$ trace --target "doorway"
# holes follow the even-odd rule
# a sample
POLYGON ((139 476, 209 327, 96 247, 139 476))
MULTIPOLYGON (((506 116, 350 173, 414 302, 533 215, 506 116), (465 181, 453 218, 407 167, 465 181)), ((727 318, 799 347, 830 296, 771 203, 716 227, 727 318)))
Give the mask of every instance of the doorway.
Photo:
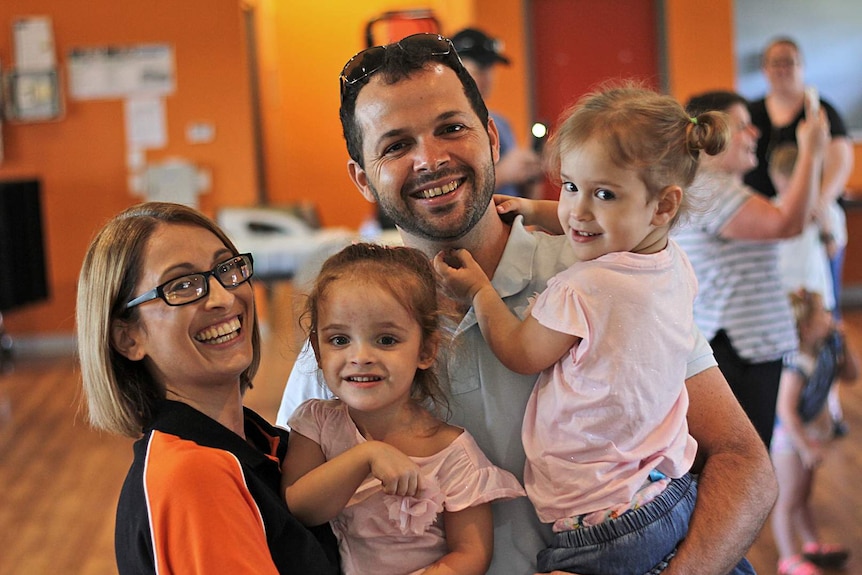
MULTIPOLYGON (((559 115, 584 94, 594 89, 603 81, 615 79, 636 79, 656 89, 660 87, 659 37, 657 4, 661 0, 530 0, 528 12, 532 57, 534 117, 554 129, 559 115)), ((559 189, 546 191, 546 197, 558 197, 559 189)))

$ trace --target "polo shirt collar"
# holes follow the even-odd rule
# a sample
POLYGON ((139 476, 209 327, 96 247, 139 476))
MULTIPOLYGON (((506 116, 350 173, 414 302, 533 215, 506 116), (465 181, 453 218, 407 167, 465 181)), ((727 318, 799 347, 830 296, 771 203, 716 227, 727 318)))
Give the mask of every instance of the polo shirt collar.
POLYGON ((537 241, 533 234, 524 229, 523 216, 517 216, 511 226, 509 237, 492 279, 492 285, 500 296, 504 298, 520 293, 532 282, 533 267, 537 245, 537 241))
MULTIPOLYGON (((503 299, 523 292, 531 283, 533 271, 533 260, 536 256, 537 239, 523 227, 523 216, 517 216, 512 224, 505 248, 491 281, 493 287, 503 299)), ((456 336, 475 325, 477 321, 475 309, 471 306, 460 322, 455 331, 456 336)))
POLYGON ((270 435, 272 428, 253 411, 244 407, 244 424, 247 437, 254 445, 208 416, 184 403, 171 400, 164 400, 156 407, 156 415, 150 428, 192 441, 202 446, 225 450, 231 452, 242 462, 254 467, 274 460, 266 454, 273 454, 279 448, 283 449, 287 446, 277 444, 286 442, 270 435))

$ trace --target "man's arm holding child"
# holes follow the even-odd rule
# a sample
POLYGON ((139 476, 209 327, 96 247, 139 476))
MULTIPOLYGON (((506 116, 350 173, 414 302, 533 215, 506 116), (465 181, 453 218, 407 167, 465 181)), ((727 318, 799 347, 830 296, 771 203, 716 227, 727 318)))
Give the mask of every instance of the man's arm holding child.
POLYGON ((685 380, 690 401, 688 416, 689 432, 698 441, 698 455, 693 472, 699 472, 698 495, 688 534, 664 573, 670 575, 694 573, 722 575, 731 571, 752 545, 768 515, 777 496, 777 485, 767 451, 717 367, 711 367, 685 380))

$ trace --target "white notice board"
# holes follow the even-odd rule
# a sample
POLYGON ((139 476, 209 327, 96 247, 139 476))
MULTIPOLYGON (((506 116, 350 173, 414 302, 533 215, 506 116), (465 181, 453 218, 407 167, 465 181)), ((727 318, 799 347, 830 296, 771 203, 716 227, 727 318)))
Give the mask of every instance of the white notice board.
POLYGON ((155 96, 172 94, 175 90, 175 73, 173 48, 165 44, 148 44, 124 47, 75 48, 70 51, 68 57, 69 81, 69 97, 79 100, 125 98, 139 96, 155 96))

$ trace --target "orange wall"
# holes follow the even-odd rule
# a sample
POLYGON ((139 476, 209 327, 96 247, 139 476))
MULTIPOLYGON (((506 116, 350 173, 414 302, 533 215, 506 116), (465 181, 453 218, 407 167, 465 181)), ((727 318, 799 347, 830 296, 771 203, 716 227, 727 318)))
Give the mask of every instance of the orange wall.
POLYGON ((692 2, 688 0, 665 0, 665 26, 667 38, 667 67, 669 92, 679 100, 684 101, 694 94, 713 89, 732 89, 735 83, 735 73, 733 43, 733 0, 716 0, 709 2, 692 2))
MULTIPOLYGON (((0 62, 7 70, 14 60, 11 34, 13 17, 50 15, 53 25, 56 53, 61 74, 66 75, 67 52, 74 47, 126 46, 137 43, 169 43, 175 50, 176 92, 166 98, 168 144, 165 149, 146 152, 148 162, 174 156, 185 158, 212 170, 212 188, 201 200, 202 209, 211 213, 215 205, 253 202, 255 198, 250 103, 241 16, 237 0, 146 0, 87 0, 83 3, 52 0, 1 0, 0 5, 0 62), (187 122, 211 121, 216 127, 216 140, 208 144, 186 144, 184 134, 187 122)), ((16 335, 66 333, 73 331, 75 284, 85 249, 95 230, 110 216, 141 199, 128 192, 123 104, 120 100, 76 101, 65 99, 65 117, 53 123, 3 124, 5 158, 0 165, 0 178, 36 177, 42 180, 42 204, 51 300, 4 314, 9 330, 16 335)))
POLYGON ((855 143, 855 156, 854 171, 849 180, 847 186, 851 193, 856 198, 862 198, 862 143, 855 143))

